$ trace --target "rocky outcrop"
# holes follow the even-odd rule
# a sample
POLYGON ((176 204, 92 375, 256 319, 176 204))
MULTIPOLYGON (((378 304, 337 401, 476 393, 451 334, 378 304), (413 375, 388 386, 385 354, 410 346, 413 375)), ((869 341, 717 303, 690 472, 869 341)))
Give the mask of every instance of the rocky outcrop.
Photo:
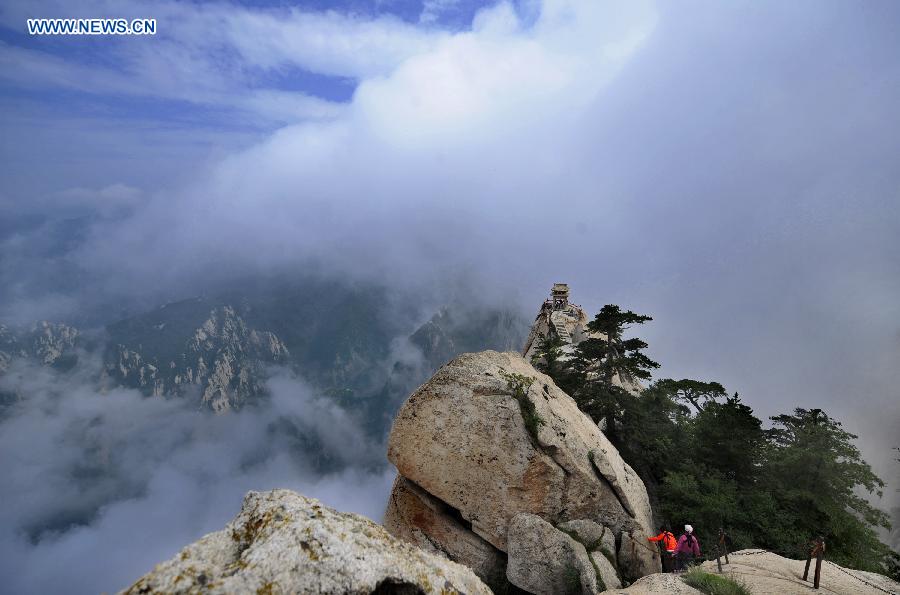
MULTIPOLYGON (((532 325, 522 353, 526 360, 533 364, 543 361, 541 345, 544 340, 550 338, 561 341, 559 359, 563 360, 572 358, 576 351, 576 346, 587 339, 592 338, 607 339, 603 333, 591 331, 588 327, 590 321, 587 315, 580 306, 567 302, 567 295, 565 301, 550 299, 543 303, 532 325)), ((635 396, 644 388, 636 379, 615 374, 612 380, 613 384, 620 386, 635 396)))
MULTIPOLYGON (((117 383, 142 389, 153 396, 171 395, 184 395, 192 389, 198 391, 200 404, 216 412, 222 412, 238 408, 250 399, 262 393, 265 379, 265 365, 285 362, 289 354, 287 348, 274 333, 250 328, 230 305, 211 308, 207 319, 194 330, 176 353, 166 354, 167 358, 152 352, 145 354, 143 345, 135 346, 117 344, 108 357, 107 374, 117 383)), ((166 332, 165 324, 159 324, 159 333, 166 332)))
POLYGON ((597 576, 584 546, 539 517, 525 512, 515 516, 508 527, 508 563, 506 573, 510 582, 518 587, 536 595, 577 594, 592 595, 598 592, 597 576))
POLYGON ((411 594, 417 593, 487 595, 491 592, 468 568, 416 548, 392 537, 380 526, 361 516, 336 512, 316 501, 287 490, 276 490, 269 492, 249 492, 245 498, 240 513, 225 529, 208 535, 188 546, 172 559, 162 563, 123 592, 128 595, 205 593, 220 594, 230 593, 411 594))
MULTIPOLYGON (((555 526, 573 520, 588 520, 607 529, 614 537, 614 544, 626 544, 626 553, 618 546, 613 554, 628 561, 628 572, 652 573, 660 570, 658 552, 643 543, 651 528, 650 505, 644 485, 599 429, 549 377, 538 372, 518 354, 489 351, 462 355, 443 367, 408 399, 397 415, 389 439, 388 457, 400 474, 445 508, 447 516, 500 552, 509 552, 508 534, 511 520, 523 512, 534 515, 555 526), (631 543, 640 545, 632 554, 631 543)), ((419 532, 418 542, 432 538, 433 525, 411 521, 415 516, 396 504, 404 499, 392 497, 385 522, 393 534, 403 537, 419 532)), ((450 557, 475 568, 484 558, 471 561, 436 538, 433 546, 450 557)), ((395 486, 394 496, 402 495, 395 486)))
POLYGON ((65 366, 73 364, 80 334, 77 328, 65 324, 40 321, 25 329, 14 330, 4 325, 0 325, 0 374, 6 372, 13 361, 19 359, 45 366, 65 366))
POLYGON ((41 321, 24 328, 12 329, 0 323, 0 375, 6 373, 14 361, 22 361, 38 365, 66 369, 74 365, 77 360, 76 351, 79 347, 80 333, 77 328, 61 323, 53 323, 46 321, 41 321))

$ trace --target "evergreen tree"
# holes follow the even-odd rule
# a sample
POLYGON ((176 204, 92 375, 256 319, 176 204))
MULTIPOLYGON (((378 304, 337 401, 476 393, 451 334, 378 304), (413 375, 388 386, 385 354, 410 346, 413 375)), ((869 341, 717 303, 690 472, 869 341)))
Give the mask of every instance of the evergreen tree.
POLYGON ((755 480, 762 465, 766 444, 766 439, 761 420, 754 415, 752 409, 741 402, 739 396, 736 394, 723 402, 709 401, 692 421, 693 455, 698 462, 747 487, 755 480))
MULTIPOLYGON (((820 535, 825 536, 829 558, 840 564, 860 569, 884 572, 889 571, 890 549, 877 538, 876 527, 891 527, 887 515, 874 507, 858 493, 860 489, 880 496, 884 483, 861 457, 860 452, 852 443, 856 436, 844 430, 840 424, 820 410, 796 408, 793 415, 781 415, 771 418, 776 426, 766 432, 772 446, 771 461, 766 470, 766 476, 769 480, 767 488, 777 501, 779 508, 793 516, 791 542, 800 543, 820 535)), ((788 549, 791 544, 770 544, 778 549, 788 549)))
POLYGON ((639 475, 647 488, 654 510, 659 510, 658 501, 659 486, 663 481, 667 473, 680 463, 680 454, 688 450, 689 436, 681 429, 690 413, 686 407, 674 401, 667 392, 659 390, 655 383, 642 392, 640 397, 625 399, 621 427, 622 439, 618 447, 623 458, 639 475))
POLYGON ((705 382, 688 379, 677 380, 671 379, 663 379, 658 382, 658 389, 667 391, 675 400, 688 403, 694 407, 695 411, 699 413, 703 410, 705 403, 714 402, 726 396, 725 388, 717 382, 705 382))
POLYGON ((652 320, 649 316, 637 314, 631 311, 622 312, 617 305, 605 305, 587 326, 587 330, 604 335, 591 337, 578 344, 573 362, 572 383, 576 389, 572 395, 581 409, 597 422, 605 419, 607 434, 614 443, 622 441, 619 429, 628 399, 635 397, 620 385, 649 379, 651 370, 660 365, 641 352, 648 346, 639 338, 624 339, 623 334, 631 325, 640 324, 652 320))
POLYGON ((537 348, 531 362, 539 371, 550 376, 556 385, 568 394, 572 395, 579 389, 582 381, 581 377, 574 371, 571 361, 566 358, 562 348, 567 344, 559 336, 552 333, 548 336, 542 336, 538 342, 537 348))

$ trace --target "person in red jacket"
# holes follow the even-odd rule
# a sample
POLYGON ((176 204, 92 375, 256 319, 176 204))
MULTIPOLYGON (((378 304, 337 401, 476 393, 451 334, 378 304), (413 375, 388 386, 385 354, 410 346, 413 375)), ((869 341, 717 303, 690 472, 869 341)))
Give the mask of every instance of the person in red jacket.
POLYGON ((675 536, 664 526, 660 526, 660 533, 654 537, 647 537, 650 542, 661 542, 666 552, 662 557, 662 568, 663 572, 672 572, 674 569, 674 560, 677 543, 675 536))
POLYGON ((678 540, 676 547, 676 558, 677 564, 676 571, 683 571, 692 564, 695 557, 699 557, 701 552, 697 538, 693 534, 693 527, 690 525, 685 525, 685 532, 678 540))

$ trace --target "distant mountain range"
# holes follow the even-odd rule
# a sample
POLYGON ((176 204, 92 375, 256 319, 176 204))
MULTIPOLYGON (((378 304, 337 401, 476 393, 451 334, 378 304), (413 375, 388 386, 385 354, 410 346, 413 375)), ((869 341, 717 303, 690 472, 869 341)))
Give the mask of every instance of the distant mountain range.
MULTIPOLYGON (((369 431, 382 435, 403 399, 438 367, 459 353, 486 349, 519 350, 529 329, 529 321, 511 311, 456 302, 440 309, 425 323, 409 334, 410 321, 421 314, 382 287, 316 280, 293 283, 250 284, 248 290, 231 289, 214 295, 181 300, 106 325, 102 332, 86 332, 62 323, 39 322, 23 328, 0 327, 0 376, 18 359, 66 370, 78 364, 78 358, 89 353, 102 357, 101 385, 135 388, 150 396, 195 400, 198 408, 221 412, 239 409, 265 396, 265 381, 272 366, 284 366, 299 374, 320 391, 361 414, 369 431)), ((7 405, 28 395, 4 394, 0 398, 7 405)))

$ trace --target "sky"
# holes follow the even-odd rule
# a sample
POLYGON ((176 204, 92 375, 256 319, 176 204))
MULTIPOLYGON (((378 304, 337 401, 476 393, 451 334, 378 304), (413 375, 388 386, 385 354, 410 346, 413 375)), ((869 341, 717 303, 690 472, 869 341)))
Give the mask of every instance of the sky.
POLYGON ((531 315, 556 281, 569 282, 575 300, 592 312, 611 302, 655 317, 639 331, 664 376, 718 380, 766 417, 799 407, 822 407, 859 436, 864 455, 890 484, 883 507, 894 505, 900 482, 892 448, 900 445, 900 5, 893 1, 615 2, 560 0, 480 3, 449 0, 312 2, 4 2, 0 11, 0 320, 69 319, 93 302, 138 299, 155 302, 192 295, 205 284, 249 271, 286 274, 315 264, 343 277, 383 281, 425 293, 465 279, 473 291, 531 315), (156 17, 158 35, 137 37, 30 37, 24 32, 27 17, 156 17), (78 241, 58 240, 60 218, 78 229, 78 241))

